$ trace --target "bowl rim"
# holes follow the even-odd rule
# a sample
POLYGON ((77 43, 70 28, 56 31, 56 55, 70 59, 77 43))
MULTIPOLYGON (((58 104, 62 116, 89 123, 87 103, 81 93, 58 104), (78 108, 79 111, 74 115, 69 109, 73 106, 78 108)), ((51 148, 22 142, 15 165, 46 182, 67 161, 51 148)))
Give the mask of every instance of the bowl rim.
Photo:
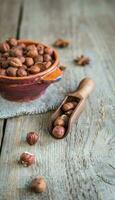
POLYGON ((54 70, 57 65, 58 67, 59 61, 59 55, 56 50, 48 45, 46 45, 43 43, 37 41, 24 39, 20 39, 16 41, 18 41, 18 44, 22 43, 30 45, 33 44, 40 44, 44 46, 45 47, 49 47, 53 49, 55 57, 55 61, 49 68, 42 72, 40 72, 36 74, 22 77, 12 77, 8 76, 0 75, 0 79, 15 80, 29 80, 27 79, 42 77, 42 76, 47 74, 48 73, 49 73, 54 70))

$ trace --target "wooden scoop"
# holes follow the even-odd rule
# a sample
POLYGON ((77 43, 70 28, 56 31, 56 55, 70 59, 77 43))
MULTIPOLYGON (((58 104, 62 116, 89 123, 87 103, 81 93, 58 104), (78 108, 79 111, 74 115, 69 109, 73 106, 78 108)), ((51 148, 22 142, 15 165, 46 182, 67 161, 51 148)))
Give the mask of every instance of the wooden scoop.
POLYGON ((77 121, 85 106, 85 103, 87 98, 94 89, 95 88, 95 84, 93 80, 90 78, 84 78, 79 84, 79 85, 76 92, 68 94, 62 102, 61 104, 56 111, 52 114, 49 128, 49 133, 50 131, 51 136, 57 139, 61 139, 65 137, 71 129, 74 123, 77 121), (53 124, 56 119, 63 114, 65 113, 62 110, 63 103, 64 104, 68 102, 73 102, 71 101, 76 102, 77 102, 77 105, 73 111, 69 118, 68 125, 67 125, 65 134, 60 138, 56 138, 52 133, 53 128, 53 124))

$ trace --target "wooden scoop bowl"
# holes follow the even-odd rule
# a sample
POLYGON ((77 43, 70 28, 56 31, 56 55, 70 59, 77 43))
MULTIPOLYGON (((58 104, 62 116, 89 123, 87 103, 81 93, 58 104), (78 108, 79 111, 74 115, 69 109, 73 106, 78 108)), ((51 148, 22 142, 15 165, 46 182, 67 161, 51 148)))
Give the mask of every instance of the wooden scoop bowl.
POLYGON ((61 139, 67 136, 67 135, 71 129, 73 125, 78 119, 80 115, 84 109, 86 100, 87 98, 94 89, 95 88, 95 84, 93 80, 90 78, 84 78, 79 84, 79 85, 76 92, 68 94, 62 102, 61 104, 56 111, 52 114, 49 128, 49 133, 50 131, 51 136, 57 139, 61 139), (56 117, 58 117, 65 113, 62 111, 62 107, 65 103, 69 102, 73 102, 71 101, 76 102, 77 102, 77 105, 73 111, 69 118, 68 125, 67 125, 65 134, 60 138, 56 138, 52 133, 54 121, 58 118, 56 117))

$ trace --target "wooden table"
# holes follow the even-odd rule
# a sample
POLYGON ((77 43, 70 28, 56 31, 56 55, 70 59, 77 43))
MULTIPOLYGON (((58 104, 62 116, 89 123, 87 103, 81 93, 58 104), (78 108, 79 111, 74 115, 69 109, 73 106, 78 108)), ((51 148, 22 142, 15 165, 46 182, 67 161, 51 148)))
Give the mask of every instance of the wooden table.
POLYGON ((67 138, 60 141, 55 140, 49 136, 47 128, 51 112, 36 115, 26 116, 22 116, 5 120, 0 120, 0 138, 1 146, 0 175, 0 200, 33 200, 37 199, 44 200, 95 200, 99 199, 108 200, 115 200, 115 110, 115 59, 115 0, 71 0, 46 0, 26 0, 22 1, 10 0, 0 0, 0 39, 1 41, 10 36, 15 36, 18 38, 26 38, 38 40, 50 44, 56 39, 60 37, 70 39, 72 43, 67 54, 67 50, 59 50, 61 61, 71 68, 72 60, 76 55, 83 53, 89 54, 92 59, 92 63, 90 67, 82 68, 76 68, 78 75, 76 79, 80 80, 81 77, 89 75, 96 81, 97 89, 87 102, 86 108, 79 121, 67 138), (30 182, 35 175, 44 175, 47 181, 47 191, 42 194, 34 194, 29 191, 28 186, 30 182), (29 151, 35 153, 38 160, 37 164, 31 167, 27 168, 21 166, 16 162, 23 151, 29 151), (41 140, 39 144, 31 147, 25 143, 25 138, 28 131, 34 131, 40 132, 41 140))

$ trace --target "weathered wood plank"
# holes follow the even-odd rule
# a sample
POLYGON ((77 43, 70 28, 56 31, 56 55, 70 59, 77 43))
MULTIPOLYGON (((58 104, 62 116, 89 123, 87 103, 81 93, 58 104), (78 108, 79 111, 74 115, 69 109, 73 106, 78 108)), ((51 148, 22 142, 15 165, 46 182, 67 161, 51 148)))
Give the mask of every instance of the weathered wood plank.
MULTIPOLYGON (((55 140, 48 135, 47 127, 51 113, 40 115, 26 116, 8 120, 4 139, 4 143, 1 156, 0 171, 0 179, 2 182, 0 190, 1 193, 0 200, 36 199, 40 198, 46 200, 50 199, 54 200, 72 200, 76 199, 85 200, 85 199, 92 200, 104 199, 109 200, 114 200, 115 194, 115 181, 114 177, 115 163, 115 144, 114 125, 115 121, 114 102, 115 81, 114 77, 115 71, 114 65, 115 61, 114 54, 114 40, 115 24, 114 19, 115 15, 112 6, 108 1, 94 1, 89 0, 85 1, 76 0, 70 1, 50 1, 26 0, 24 6, 24 12, 20 37, 23 38, 36 39, 51 44, 57 37, 65 37, 71 39, 72 45, 67 49, 59 51, 61 57, 61 61, 71 67, 72 63, 72 58, 79 54, 83 53, 89 55, 92 59, 91 65, 84 68, 80 68, 76 67, 78 74, 75 80, 79 80, 86 75, 90 76, 96 81, 97 89, 88 102, 84 113, 68 137, 60 141, 55 140), (35 175, 42 175, 46 177, 48 185, 47 191, 43 194, 37 195, 32 193, 27 189, 30 181, 35 175), (23 151, 29 151, 36 154, 38 162, 35 166, 28 168, 21 167, 16 161, 23 151), (41 139, 40 143, 34 146, 30 147, 25 143, 25 139, 27 131, 36 131, 40 132, 41 139)), ((70 73, 70 78, 72 78, 70 73)))
POLYGON ((0 41, 7 39, 8 37, 15 36, 15 37, 17 36, 18 24, 20 12, 21 0, 18 1, 14 0, 9 0, 11 1, 3 0, 5 1, 0 0, 0 41))
POLYGON ((0 146, 1 148, 1 144, 3 135, 3 126, 4 120, 0 120, 0 146))
MULTIPOLYGON (((11 36, 15 36, 17 35, 18 23, 19 16, 20 12, 20 9, 21 1, 16 2, 15 0, 10 0, 12 1, 3 0, 5 1, 0 0, 0 42, 4 41, 6 39, 11 36)), ((3 128, 4 120, 0 120, 0 145, 1 147, 1 142, 3 135, 3 128)))

